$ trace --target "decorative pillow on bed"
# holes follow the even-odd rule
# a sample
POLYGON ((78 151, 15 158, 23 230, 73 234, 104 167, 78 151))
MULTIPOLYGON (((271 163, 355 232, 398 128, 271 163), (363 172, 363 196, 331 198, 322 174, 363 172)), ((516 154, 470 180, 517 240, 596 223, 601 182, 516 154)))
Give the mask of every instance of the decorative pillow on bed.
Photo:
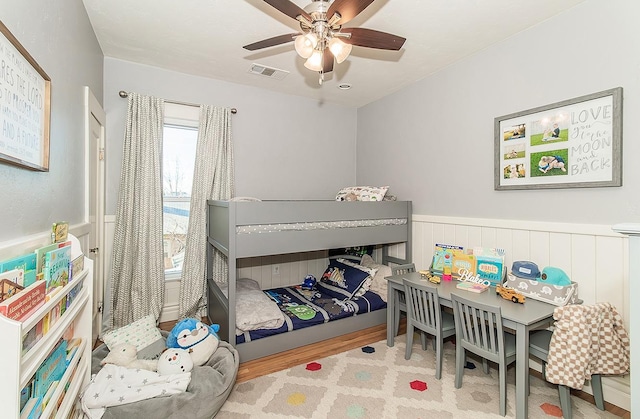
POLYGON ((345 187, 339 191, 336 197, 336 201, 340 201, 351 200, 350 198, 354 196, 356 201, 382 201, 385 195, 389 188, 389 186, 378 187, 362 186, 345 187))
POLYGON ((393 275, 391 269, 388 265, 377 264, 372 257, 368 255, 364 255, 362 258, 361 263, 364 266, 372 269, 376 269, 376 273, 373 277, 369 291, 372 291, 378 294, 383 301, 387 302, 387 281, 385 277, 393 275))
POLYGON ((329 265, 316 286, 321 291, 335 298, 342 300, 356 298, 364 294, 369 288, 373 277, 376 271, 340 258, 335 260, 331 260, 329 265))
POLYGON ((276 329, 282 326, 285 320, 284 315, 275 302, 266 295, 261 289, 259 284, 254 279, 242 278, 236 281, 236 327, 240 332, 262 329, 276 329))
POLYGON ((166 348, 165 341, 156 325, 155 320, 151 314, 146 316, 120 328, 112 330, 104 334, 102 339, 110 351, 116 346, 123 343, 129 343, 136 346, 138 359, 157 359, 166 348))

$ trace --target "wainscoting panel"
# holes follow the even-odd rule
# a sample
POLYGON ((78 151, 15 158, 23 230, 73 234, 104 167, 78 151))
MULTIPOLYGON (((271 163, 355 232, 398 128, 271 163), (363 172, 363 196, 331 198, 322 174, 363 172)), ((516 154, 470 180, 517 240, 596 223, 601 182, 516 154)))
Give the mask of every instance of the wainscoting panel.
MULTIPOLYGON (((418 269, 426 269, 431 265, 435 243, 442 243, 462 246, 466 248, 479 246, 503 248, 506 252, 506 264, 509 269, 514 260, 529 260, 535 262, 541 269, 547 266, 554 266, 563 269, 571 279, 579 284, 579 296, 585 303, 608 302, 615 306, 623 318, 627 331, 629 331, 630 317, 628 239, 624 236, 612 231, 610 226, 536 222, 513 220, 475 219, 413 215, 413 259, 418 269)), ((630 381, 628 375, 623 377, 607 377, 603 379, 605 400, 625 409, 630 410, 630 381)), ((590 387, 586 386, 584 391, 591 392, 590 387)))

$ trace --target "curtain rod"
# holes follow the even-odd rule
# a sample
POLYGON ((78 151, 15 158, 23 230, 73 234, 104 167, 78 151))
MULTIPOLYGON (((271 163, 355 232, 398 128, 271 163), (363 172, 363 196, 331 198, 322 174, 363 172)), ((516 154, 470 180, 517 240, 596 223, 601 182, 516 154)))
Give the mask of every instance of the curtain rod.
MULTIPOLYGON (((180 105, 195 107, 199 107, 200 105, 192 103, 184 102, 169 100, 165 100, 165 102, 180 105)), ((122 98, 127 98, 129 93, 123 90, 122 90, 120 91, 119 92, 119 96, 122 98)), ((237 113, 237 109, 235 108, 231 108, 231 112, 232 114, 236 114, 237 113)))

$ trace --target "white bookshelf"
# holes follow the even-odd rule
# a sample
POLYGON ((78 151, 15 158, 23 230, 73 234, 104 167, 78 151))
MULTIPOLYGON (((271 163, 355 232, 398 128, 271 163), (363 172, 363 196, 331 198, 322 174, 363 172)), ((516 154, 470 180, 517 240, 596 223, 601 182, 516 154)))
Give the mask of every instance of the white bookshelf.
MULTIPOLYGON (((82 342, 66 370, 47 406, 43 411, 41 418, 67 418, 78 400, 80 392, 89 381, 92 343, 92 329, 93 261, 84 256, 84 270, 74 274, 71 281, 33 314, 20 323, 0 315, 0 336, 3 343, 0 347, 0 356, 4 361, 3 378, 0 382, 0 394, 1 418, 20 418, 20 391, 24 388, 64 334, 73 326, 73 337, 81 338, 82 342), (23 337, 73 289, 82 282, 82 289, 75 297, 70 307, 51 325, 49 329, 27 352, 23 353, 22 346, 23 337)), ((77 255, 82 254, 79 241, 70 234, 69 238, 72 242, 72 260, 77 255)), ((18 253, 24 254, 34 250, 31 246, 18 253)), ((5 259, 4 255, 0 252, 0 259, 5 259)), ((16 253, 15 247, 11 252, 16 253)))

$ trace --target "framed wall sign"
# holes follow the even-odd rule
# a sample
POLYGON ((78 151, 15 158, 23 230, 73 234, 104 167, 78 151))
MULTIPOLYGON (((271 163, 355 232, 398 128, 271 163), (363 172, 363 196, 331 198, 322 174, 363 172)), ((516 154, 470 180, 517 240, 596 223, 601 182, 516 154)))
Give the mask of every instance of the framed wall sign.
POLYGON ((4 24, 0 21, 0 161, 38 171, 49 171, 50 105, 50 95, 51 83, 49 77, 26 50, 11 33, 4 24))
POLYGON ((622 186, 622 87, 612 89, 496 118, 494 128, 495 161, 494 166, 495 190, 618 186, 622 186))

